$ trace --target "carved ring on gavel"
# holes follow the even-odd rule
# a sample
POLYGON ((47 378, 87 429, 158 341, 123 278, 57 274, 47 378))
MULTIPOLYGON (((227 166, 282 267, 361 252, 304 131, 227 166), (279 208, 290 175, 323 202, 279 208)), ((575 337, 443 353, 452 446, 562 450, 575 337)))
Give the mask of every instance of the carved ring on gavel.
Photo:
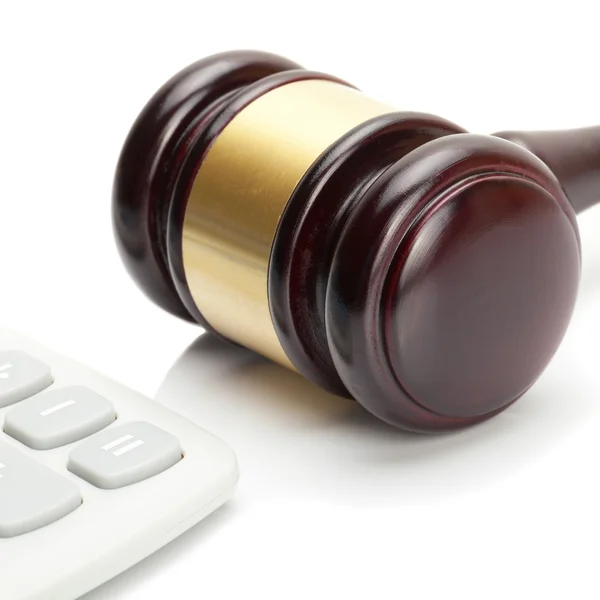
POLYGON ((580 274, 580 241, 575 214, 600 200, 600 127, 560 132, 475 135, 435 115, 399 111, 375 101, 335 77, 305 70, 291 61, 263 52, 240 51, 220 54, 195 63, 170 79, 145 106, 126 139, 115 176, 113 212, 117 243, 128 270, 145 293, 162 308, 294 370, 329 392, 353 398, 381 419, 405 429, 427 432, 450 430, 480 422, 500 412, 524 394, 543 372, 562 340, 573 312, 580 274))

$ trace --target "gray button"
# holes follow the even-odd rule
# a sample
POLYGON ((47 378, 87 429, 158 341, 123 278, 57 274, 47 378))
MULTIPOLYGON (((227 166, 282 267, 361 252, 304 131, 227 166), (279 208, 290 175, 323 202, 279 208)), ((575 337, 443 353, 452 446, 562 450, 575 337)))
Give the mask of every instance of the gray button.
POLYGON ((0 351, 0 408, 4 407, 23 400, 41 391, 52 384, 52 376, 49 367, 37 359, 23 352, 10 350, 11 351, 0 351))
POLYGON ((102 396, 83 386, 71 386, 50 391, 26 400, 8 412, 5 418, 4 432, 30 447, 41 450, 59 447, 82 439, 99 431, 113 422, 116 416, 113 404, 102 396))
POLYGON ((97 487, 105 489, 115 489, 138 482, 156 475, 173 466, 182 458, 180 444, 176 437, 148 423, 142 422, 136 422, 116 427, 113 427, 94 436, 73 450, 70 455, 68 467, 70 471, 97 487))
POLYGON ((80 506, 82 499, 77 486, 67 479, 26 456, 19 451, 5 443, 0 442, 0 538, 8 538, 29 532, 54 522, 70 513, 80 506))

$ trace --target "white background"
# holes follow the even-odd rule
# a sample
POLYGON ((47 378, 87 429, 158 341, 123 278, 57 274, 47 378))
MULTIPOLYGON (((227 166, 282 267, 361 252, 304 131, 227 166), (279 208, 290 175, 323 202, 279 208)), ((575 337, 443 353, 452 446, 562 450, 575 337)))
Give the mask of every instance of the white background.
POLYGON ((374 421, 353 404, 328 397, 292 374, 240 350, 227 348, 206 337, 189 347, 201 331, 162 312, 143 297, 125 273, 113 245, 110 216, 112 175, 122 141, 142 105, 166 79, 192 61, 220 50, 255 47, 283 54, 310 68, 329 72, 351 81, 372 96, 402 108, 437 113, 477 133, 512 128, 558 128, 600 123, 597 20, 593 2, 530 2, 359 2, 174 1, 157 2, 2 2, 0 10, 0 320, 144 392, 224 438, 237 450, 243 473, 237 498, 174 543, 89 595, 86 600, 222 599, 495 598, 598 598, 600 548, 600 207, 581 216, 584 268, 580 299, 568 337, 550 367, 526 397, 495 420, 461 433, 435 437, 405 435, 374 421))

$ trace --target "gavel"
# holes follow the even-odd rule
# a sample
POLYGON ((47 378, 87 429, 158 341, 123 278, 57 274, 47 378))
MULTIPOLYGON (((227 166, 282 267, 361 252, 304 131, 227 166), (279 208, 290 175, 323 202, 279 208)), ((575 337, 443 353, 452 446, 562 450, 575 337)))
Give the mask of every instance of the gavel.
POLYGON ((195 63, 175 75, 147 103, 127 136, 116 170, 113 195, 113 218, 116 241, 125 265, 141 289, 161 308, 296 371, 330 393, 353 398, 377 417, 397 427, 419 432, 441 432, 469 426, 494 416, 520 398, 541 375, 561 343, 573 311, 580 277, 581 247, 576 215, 600 200, 600 127, 554 132, 502 132, 490 136, 472 134, 437 115, 400 111, 371 99, 339 78, 306 70, 288 59, 257 51, 235 51, 215 55, 195 63))

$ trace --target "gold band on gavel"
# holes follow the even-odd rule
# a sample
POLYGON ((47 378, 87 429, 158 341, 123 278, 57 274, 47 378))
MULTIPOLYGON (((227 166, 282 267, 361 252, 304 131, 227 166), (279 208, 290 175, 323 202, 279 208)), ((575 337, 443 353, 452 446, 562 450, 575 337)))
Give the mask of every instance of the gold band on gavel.
POLYGON ((279 342, 270 316, 267 279, 270 253, 282 213, 296 186, 314 161, 333 143, 356 126, 376 116, 396 111, 393 107, 374 101, 353 88, 329 81, 316 79, 288 83, 265 94, 251 103, 232 119, 207 152, 192 186, 185 215, 183 231, 183 263, 189 288, 197 307, 213 328, 224 336, 285 366, 293 368, 279 342))

